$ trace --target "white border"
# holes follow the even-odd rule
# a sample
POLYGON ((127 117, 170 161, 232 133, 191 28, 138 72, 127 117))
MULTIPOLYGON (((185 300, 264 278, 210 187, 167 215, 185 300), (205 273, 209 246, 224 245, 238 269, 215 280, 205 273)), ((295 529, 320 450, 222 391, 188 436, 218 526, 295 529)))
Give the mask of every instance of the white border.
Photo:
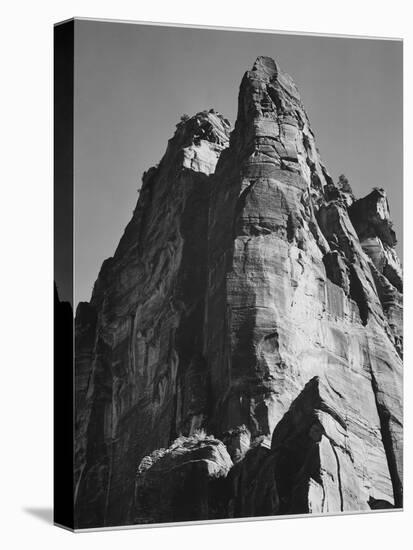
POLYGON ((274 29, 268 29, 241 27, 223 26, 188 24, 173 22, 161 22, 149 21, 99 18, 78 17, 74 17, 55 23, 54 26, 58 26, 70 21, 86 21, 108 23, 114 23, 168 27, 177 28, 203 29, 206 30, 219 30, 233 32, 246 32, 270 34, 288 35, 292 35, 314 37, 343 38, 371 40, 403 41, 402 37, 390 37, 378 36, 360 35, 325 33, 298 31, 286 31, 274 29))
POLYGON ((149 548, 153 550, 204 550, 232 548, 249 550, 259 547, 316 550, 332 548, 336 550, 354 550, 373 548, 377 550, 403 550, 411 546, 413 518, 413 443, 412 430, 413 404, 408 397, 408 389, 413 387, 411 368, 413 359, 407 337, 405 355, 405 511, 400 514, 363 514, 324 517, 322 521, 255 521, 190 526, 186 529, 137 529, 91 533, 80 538, 51 524, 52 488, 52 286, 53 282, 52 243, 52 104, 52 28, 57 21, 71 18, 74 13, 111 20, 121 19, 159 21, 159 25, 170 25, 169 21, 179 21, 182 25, 196 23, 241 27, 283 27, 283 34, 295 30, 306 35, 321 30, 337 36, 376 35, 402 36, 404 41, 404 177, 405 305, 405 331, 408 336, 413 329, 411 310, 413 295, 410 289, 411 255, 408 250, 413 231, 413 217, 410 212, 413 201, 413 48, 412 4, 405 0, 349 0, 337 3, 326 0, 279 2, 272 0, 206 0, 153 0, 146 2, 131 0, 44 0, 40 3, 19 0, 6 3, 3 8, 4 27, 0 36, 2 43, 2 133, 4 140, 2 163, 2 214, 0 218, 3 268, 0 272, 2 296, 2 314, 0 318, 2 341, 3 393, 0 402, 3 450, 0 456, 2 483, 0 540, 4 548, 29 548, 38 546, 45 550, 90 550, 92 544, 101 550, 149 548))
POLYGON ((105 531, 112 531, 138 529, 145 529, 171 527, 183 527, 204 525, 225 524, 231 524, 260 521, 274 521, 294 519, 308 519, 313 518, 368 515, 374 514, 393 513, 404 512, 403 508, 395 509, 362 510, 358 511, 345 511, 337 513, 327 513, 313 514, 309 513, 303 514, 297 514, 273 516, 265 516, 238 518, 231 518, 211 520, 187 521, 180 521, 163 523, 143 524, 135 524, 94 528, 88 528, 72 529, 64 525, 54 522, 54 525, 69 531, 75 534, 96 532, 105 531))

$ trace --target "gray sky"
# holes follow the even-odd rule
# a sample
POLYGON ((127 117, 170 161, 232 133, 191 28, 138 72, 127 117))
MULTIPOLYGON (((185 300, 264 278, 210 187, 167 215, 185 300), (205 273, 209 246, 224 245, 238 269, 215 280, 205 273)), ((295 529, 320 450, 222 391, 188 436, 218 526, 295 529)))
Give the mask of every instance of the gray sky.
POLYGON ((348 177, 356 196, 364 196, 375 186, 386 188, 399 242, 397 249, 400 255, 402 248, 402 178, 403 170, 402 147, 402 43, 394 41, 279 35, 247 32, 148 26, 108 22, 76 21, 75 28, 75 301, 88 300, 103 260, 112 255, 135 206, 142 173, 160 160, 182 114, 192 114, 213 107, 234 123, 236 114, 238 90, 242 77, 259 55, 272 56, 296 82, 309 117, 322 158, 334 180, 342 173, 348 177))

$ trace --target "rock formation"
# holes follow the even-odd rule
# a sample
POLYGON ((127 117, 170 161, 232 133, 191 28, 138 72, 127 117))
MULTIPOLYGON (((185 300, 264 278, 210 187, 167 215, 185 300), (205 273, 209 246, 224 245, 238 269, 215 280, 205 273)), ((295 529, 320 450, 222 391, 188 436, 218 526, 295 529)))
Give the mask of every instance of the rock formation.
POLYGON ((76 315, 76 409, 75 506, 77 527, 84 527, 288 514, 337 512, 402 507, 402 276, 385 192, 380 189, 357 201, 345 177, 335 184, 320 159, 310 124, 295 84, 270 58, 259 57, 241 81, 236 127, 212 109, 180 122, 159 165, 145 173, 137 206, 113 257, 103 263, 89 303, 79 303, 76 315))

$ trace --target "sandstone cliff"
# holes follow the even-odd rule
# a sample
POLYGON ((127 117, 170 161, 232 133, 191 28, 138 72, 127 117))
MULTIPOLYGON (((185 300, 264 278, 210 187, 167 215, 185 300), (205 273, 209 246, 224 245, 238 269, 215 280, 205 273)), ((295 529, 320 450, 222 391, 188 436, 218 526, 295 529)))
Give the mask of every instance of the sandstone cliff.
POLYGON ((363 199, 356 200, 347 181, 335 184, 321 161, 310 124, 295 84, 270 58, 260 57, 242 79, 236 124, 232 131, 227 120, 211 109, 179 123, 160 165, 145 173, 137 206, 113 257, 104 262, 89 303, 79 303, 76 316, 76 471, 75 488, 77 527, 288 514, 351 511, 402 506, 402 275, 385 192, 379 188, 363 199))

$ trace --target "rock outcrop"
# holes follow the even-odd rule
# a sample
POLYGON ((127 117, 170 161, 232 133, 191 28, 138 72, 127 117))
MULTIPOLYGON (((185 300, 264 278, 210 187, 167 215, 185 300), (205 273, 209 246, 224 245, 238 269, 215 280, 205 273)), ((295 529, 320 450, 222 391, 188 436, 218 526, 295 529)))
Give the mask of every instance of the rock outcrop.
POLYGON ((228 145, 229 123, 215 112, 203 112, 179 124, 158 167, 150 169, 144 176, 138 204, 113 257, 104 262, 89 304, 78 304, 76 320, 76 428, 76 510, 80 526, 112 525, 132 522, 136 472, 140 459, 159 447, 166 447, 181 433, 191 433, 204 424, 209 408, 206 363, 202 350, 207 264, 208 205, 211 186, 211 175, 221 152, 228 145))
POLYGON ((214 111, 205 111, 179 123, 160 165, 146 172, 136 209, 113 257, 104 262, 89 303, 79 304, 76 317, 76 526, 83 527, 287 514, 353 511, 402 506, 402 273, 395 249, 396 240, 384 191, 375 189, 367 198, 356 200, 345 177, 335 184, 319 156, 313 132, 295 84, 270 58, 259 57, 241 82, 237 120, 232 133, 228 121, 214 111))
POLYGON ((136 502, 134 523, 161 523, 173 521, 179 521, 185 518, 192 521, 207 518, 225 517, 226 508, 221 505, 226 501, 225 497, 226 485, 220 481, 225 480, 233 464, 226 447, 222 442, 201 432, 195 432, 191 437, 180 436, 168 449, 160 449, 143 458, 138 468, 135 489, 136 502))

